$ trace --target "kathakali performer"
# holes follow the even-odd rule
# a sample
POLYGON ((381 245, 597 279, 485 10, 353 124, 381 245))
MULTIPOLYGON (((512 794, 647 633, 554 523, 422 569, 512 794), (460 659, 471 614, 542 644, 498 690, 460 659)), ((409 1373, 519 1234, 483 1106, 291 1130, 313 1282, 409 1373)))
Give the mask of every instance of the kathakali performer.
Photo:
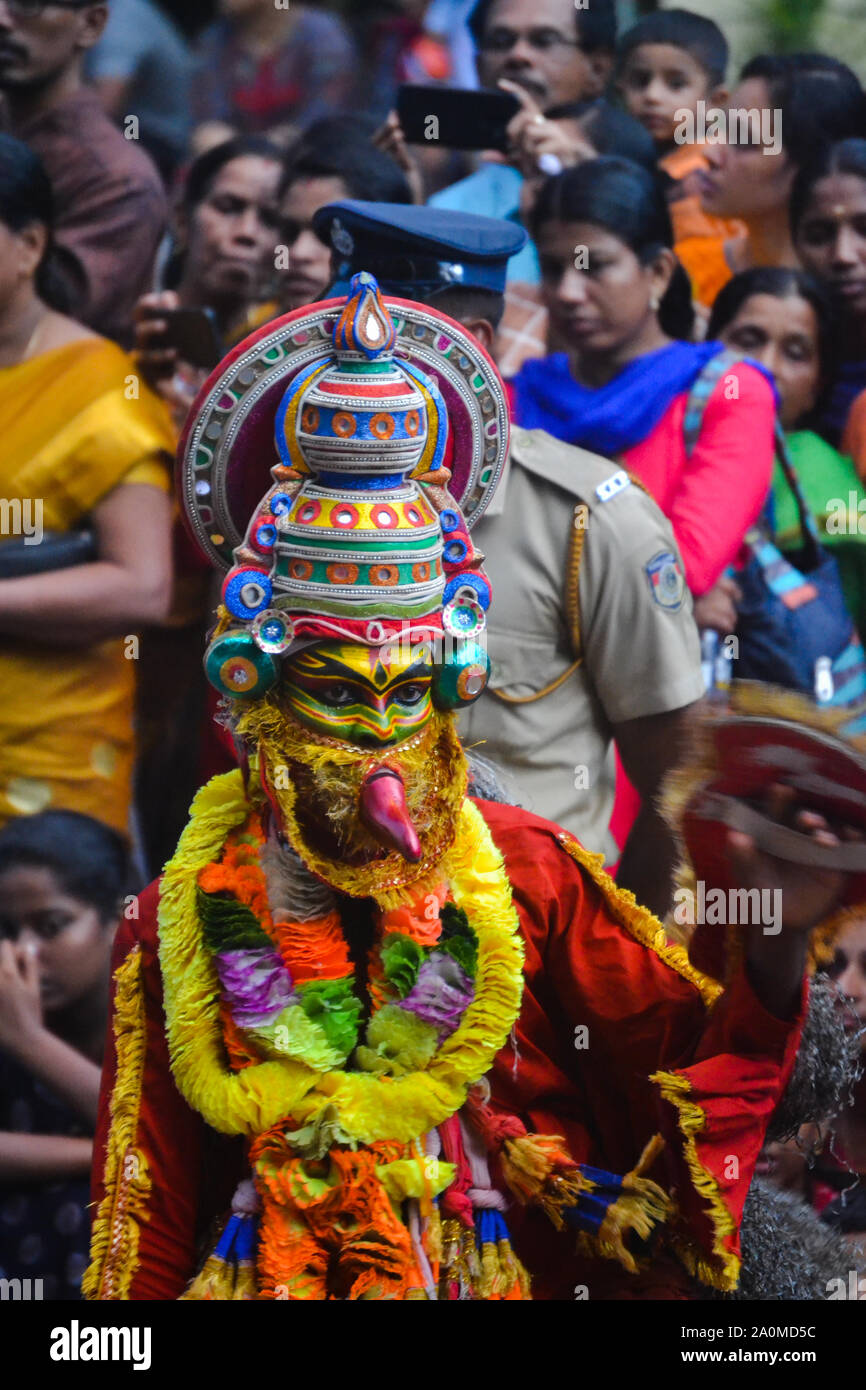
MULTIPOLYGON (((349 298, 298 309, 242 342, 205 384, 179 455, 186 516, 205 554, 228 570, 206 662, 240 766, 199 791, 175 856, 118 933, 113 968, 112 1019, 95 1152, 95 1224, 85 1292, 90 1299, 470 1299, 695 1297, 697 1281, 725 1290, 738 1284, 740 1216, 767 1125, 793 1065, 805 1003, 807 931, 835 905, 840 876, 815 874, 790 895, 783 932, 746 931, 725 985, 705 973, 569 834, 520 808, 470 794, 472 770, 455 731, 455 713, 483 691, 488 672, 484 635, 490 588, 470 532, 495 487, 507 449, 507 406, 495 367, 466 329, 428 307, 382 298, 372 275, 355 275, 349 298)), ((743 833, 729 842, 735 881, 787 883, 797 868, 766 858, 743 833)), ((828 836, 814 816, 802 831, 828 836)))

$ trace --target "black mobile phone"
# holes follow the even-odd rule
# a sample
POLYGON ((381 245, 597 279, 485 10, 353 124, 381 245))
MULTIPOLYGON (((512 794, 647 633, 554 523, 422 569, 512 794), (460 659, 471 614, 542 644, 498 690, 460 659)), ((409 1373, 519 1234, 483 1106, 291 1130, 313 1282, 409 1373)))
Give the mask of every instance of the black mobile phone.
POLYGON ((159 317, 165 320, 167 327, 161 343, 176 350, 180 359, 202 369, 211 370, 225 357, 225 349, 218 332, 215 313, 210 308, 194 309, 179 308, 174 310, 159 310, 159 317))
POLYGON ((503 91, 483 91, 411 84, 403 84, 398 88, 397 111, 407 143, 421 145, 438 144, 447 148, 469 150, 491 149, 505 152, 508 146, 506 128, 521 106, 517 96, 503 91))

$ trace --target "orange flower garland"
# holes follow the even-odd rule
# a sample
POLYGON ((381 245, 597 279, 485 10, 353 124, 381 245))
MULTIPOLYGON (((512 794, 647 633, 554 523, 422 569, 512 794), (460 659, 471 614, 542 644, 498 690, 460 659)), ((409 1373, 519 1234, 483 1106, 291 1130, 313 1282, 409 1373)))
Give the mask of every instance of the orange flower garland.
POLYGON ((279 952, 294 981, 300 983, 312 980, 339 979, 352 973, 353 967, 338 912, 334 911, 322 918, 302 923, 277 920, 273 925, 273 935, 279 952))
POLYGON ((440 939, 442 928, 440 917, 442 907, 448 896, 447 883, 441 882, 433 888, 417 894, 409 904, 381 912, 381 922, 383 933, 397 933, 407 936, 419 946, 428 947, 433 945, 440 939))
POLYGON ((240 827, 230 835, 219 862, 210 863, 199 872, 197 880, 199 887, 206 893, 229 893, 256 915, 263 930, 270 936, 274 937, 274 928, 270 912, 266 881, 258 860, 258 848, 266 840, 260 818, 256 812, 252 812, 246 826, 240 827))

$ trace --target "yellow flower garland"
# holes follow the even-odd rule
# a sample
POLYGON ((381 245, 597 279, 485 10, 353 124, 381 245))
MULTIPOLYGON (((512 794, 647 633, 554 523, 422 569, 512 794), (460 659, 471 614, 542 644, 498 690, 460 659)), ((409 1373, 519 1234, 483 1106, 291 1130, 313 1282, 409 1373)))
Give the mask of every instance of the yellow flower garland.
MULTIPOLYGON (((189 823, 163 877, 159 911, 160 959, 164 984, 167 1033, 173 1073, 181 1093, 210 1126, 224 1133, 257 1135, 284 1119, 312 1122, 329 1106, 337 1109, 342 1131, 362 1145, 388 1139, 406 1142, 442 1123, 461 1107, 469 1087, 487 1072, 519 1015, 522 992, 523 945, 504 864, 480 812, 467 799, 461 808, 455 841, 436 868, 437 880, 446 879, 457 905, 465 910, 480 942, 476 994, 456 1031, 445 1041, 426 1070, 398 1078, 337 1070, 323 1074, 286 1059, 263 1062, 233 1073, 227 1064, 219 1015, 220 990, 215 965, 203 945, 196 903, 196 882, 199 871, 217 857, 230 831, 245 820, 250 810, 239 770, 214 778, 195 797, 189 823)), ((377 899, 382 907, 398 906, 403 894, 394 888, 377 899)), ((418 892, 415 884, 405 900, 418 892)))

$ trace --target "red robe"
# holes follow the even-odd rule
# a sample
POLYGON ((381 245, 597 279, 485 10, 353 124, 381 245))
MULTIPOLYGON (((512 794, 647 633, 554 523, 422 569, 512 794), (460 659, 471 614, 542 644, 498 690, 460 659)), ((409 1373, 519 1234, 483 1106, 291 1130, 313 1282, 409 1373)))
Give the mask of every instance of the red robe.
MULTIPOLYGON (((491 1075, 493 1105, 518 1113, 529 1130, 564 1135, 573 1159, 622 1175, 632 1169, 649 1138, 661 1130, 668 1144, 651 1174, 676 1196, 679 1213, 672 1226, 690 1261, 736 1270, 738 1225, 766 1125, 787 1081, 798 1046, 802 1013, 788 1023, 766 1013, 740 969, 718 1001, 708 1007, 683 952, 660 949, 655 920, 634 907, 603 872, 595 876, 566 850, 558 827, 515 807, 480 802, 481 809, 506 865, 525 942, 525 988, 515 1041, 500 1052, 491 1075), (657 1072, 672 1073, 684 1106, 663 1098, 657 1072)), ((158 884, 141 896, 139 921, 122 923, 115 944, 114 969, 139 945, 147 1045, 134 1143, 146 1159, 149 1181, 128 1296, 134 1299, 175 1299, 194 1275, 236 1184, 244 1175, 244 1141, 218 1135, 185 1103, 172 1079, 165 1035, 157 937, 158 884)), ((647 1273, 632 1275, 610 1260, 577 1258, 573 1233, 556 1233, 546 1216, 513 1206, 508 1214, 516 1248, 532 1275, 534 1297, 574 1299, 576 1286, 585 1285, 591 1298, 690 1297, 690 1283, 664 1237, 647 1273)), ((113 1028, 105 1063, 95 1148, 93 1198, 101 1204, 116 1061, 113 1028)))

